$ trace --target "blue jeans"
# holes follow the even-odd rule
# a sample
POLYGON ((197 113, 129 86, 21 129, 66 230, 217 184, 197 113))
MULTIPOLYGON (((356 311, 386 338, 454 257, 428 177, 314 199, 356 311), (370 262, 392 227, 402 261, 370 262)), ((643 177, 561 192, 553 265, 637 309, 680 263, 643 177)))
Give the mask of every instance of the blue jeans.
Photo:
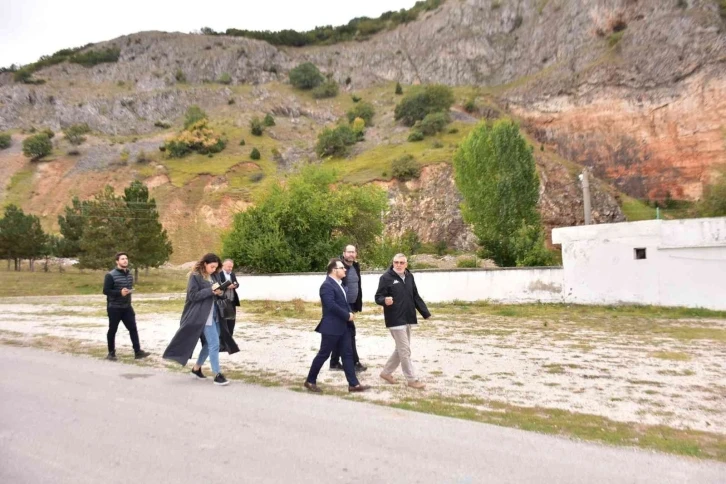
POLYGON ((220 337, 219 323, 215 320, 212 325, 204 327, 204 335, 206 342, 202 347, 196 365, 201 367, 205 362, 208 356, 209 357, 212 370, 215 375, 220 373, 219 359, 220 337))

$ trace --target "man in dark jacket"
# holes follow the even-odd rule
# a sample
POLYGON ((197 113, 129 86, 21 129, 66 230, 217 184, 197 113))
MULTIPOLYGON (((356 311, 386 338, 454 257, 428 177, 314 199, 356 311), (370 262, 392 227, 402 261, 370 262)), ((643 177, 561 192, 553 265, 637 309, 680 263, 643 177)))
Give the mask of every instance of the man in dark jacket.
POLYGON ((321 333, 321 344, 320 349, 313 361, 308 375, 304 385, 309 391, 318 393, 322 392, 316 384, 317 377, 323 365, 330 355, 334 348, 338 348, 339 354, 341 354, 349 392, 360 392, 366 390, 370 387, 360 384, 355 374, 352 356, 351 340, 347 322, 354 320, 354 315, 350 310, 345 290, 340 281, 345 275, 346 268, 339 259, 331 259, 327 267, 327 276, 320 288, 320 294, 322 309, 322 318, 315 330, 321 333))
POLYGON ((231 318, 229 317, 225 318, 230 335, 233 335, 233 333, 236 321, 236 308, 240 306, 240 302, 236 290, 239 286, 236 276, 233 271, 234 263, 231 259, 225 259, 222 265, 221 278, 220 282, 224 282, 228 280, 232 283, 225 292, 225 299, 228 303, 231 310, 230 312, 231 318))
POLYGON ((394 256, 392 266, 380 277, 379 286, 375 296, 375 302, 384 307, 384 317, 386 326, 390 331, 394 339, 396 347, 380 375, 382 379, 392 384, 397 383, 392 374, 400 364, 409 387, 420 389, 425 388, 425 384, 417 380, 411 360, 410 342, 412 325, 417 324, 416 310, 427 320, 431 315, 418 293, 413 274, 407 270, 407 257, 400 253, 394 256))
MULTIPOLYGON (((360 272, 360 266, 357 260, 357 248, 353 245, 347 245, 340 259, 346 267, 346 274, 341 281, 346 293, 351 312, 355 313, 362 311, 362 288, 360 272)), ((367 367, 362 364, 358 355, 356 344, 356 329, 353 321, 349 321, 348 325, 351 335, 351 339, 354 365, 357 372, 366 371, 367 367)), ((335 348, 331 357, 330 370, 344 370, 340 362, 340 355, 335 348)))
POLYGON ((109 329, 107 333, 108 354, 106 359, 116 361, 115 346, 115 338, 120 321, 124 324, 129 332, 136 359, 146 358, 151 353, 141 350, 135 317, 135 313, 131 305, 131 294, 133 290, 133 277, 128 269, 129 263, 127 254, 123 252, 118 252, 115 257, 117 267, 105 275, 103 292, 107 297, 107 312, 109 320, 109 329))

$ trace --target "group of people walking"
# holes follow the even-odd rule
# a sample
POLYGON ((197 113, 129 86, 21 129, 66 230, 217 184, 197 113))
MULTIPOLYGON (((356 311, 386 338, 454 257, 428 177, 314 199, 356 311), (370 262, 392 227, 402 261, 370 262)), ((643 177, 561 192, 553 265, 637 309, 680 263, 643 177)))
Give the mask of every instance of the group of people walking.
MULTIPOLYGON (((207 253, 194 266, 188 280, 186 298, 179 328, 164 352, 162 357, 185 366, 192 357, 197 343, 201 340, 202 348, 191 370, 192 376, 203 381, 206 377, 201 369, 208 358, 214 375, 213 383, 226 386, 229 382, 220 370, 219 352, 235 353, 240 350, 233 337, 239 299, 236 290, 239 286, 233 271, 233 261, 228 259, 223 262, 214 253, 207 253)), ((330 369, 344 371, 350 392, 361 392, 371 388, 358 380, 357 373, 366 371, 367 367, 361 363, 356 346, 355 316, 362 311, 362 280, 355 245, 347 245, 341 257, 330 259, 326 277, 320 288, 322 317, 315 330, 321 334, 320 348, 311 365, 304 387, 315 394, 323 391, 317 384, 317 378, 325 362, 330 358, 330 369)), ((380 378, 390 384, 397 384, 393 375, 400 365, 408 386, 417 390, 426 387, 416 376, 411 360, 411 329, 417 322, 417 310, 425 320, 432 316, 418 293, 413 274, 409 270, 405 254, 396 254, 389 269, 381 276, 374 301, 383 308, 385 323, 395 341, 395 348, 380 374, 380 378)), ((150 355, 141 349, 131 299, 133 291, 133 277, 130 272, 127 253, 119 252, 116 256, 116 267, 106 275, 103 292, 106 296, 109 321, 107 359, 116 360, 115 337, 120 321, 129 331, 136 358, 144 358, 150 355)))

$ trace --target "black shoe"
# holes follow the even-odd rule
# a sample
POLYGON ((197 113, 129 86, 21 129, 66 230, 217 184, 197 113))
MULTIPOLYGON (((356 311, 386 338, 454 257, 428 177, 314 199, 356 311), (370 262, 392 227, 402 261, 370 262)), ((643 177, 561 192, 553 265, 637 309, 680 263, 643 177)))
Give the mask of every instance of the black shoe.
POLYGON ((116 357, 115 353, 109 353, 106 358, 107 360, 112 361, 117 361, 117 357, 116 357))
POLYGON ((142 359, 147 357, 150 356, 150 353, 143 350, 139 350, 138 352, 135 352, 135 359, 142 359))
POLYGON ((343 371, 344 369, 341 363, 331 363, 330 366, 330 370, 343 371))
POLYGON ((358 372, 363 372, 367 370, 367 367, 362 364, 359 362, 355 364, 355 371, 358 372))
POLYGON ((201 367, 197 370, 192 369, 191 371, 192 375, 196 377, 198 379, 204 379, 208 378, 202 373, 201 367))
POLYGON ((230 384, 229 383, 229 381, 225 378, 223 374, 219 373, 215 376, 214 380, 214 384, 222 386, 230 384))

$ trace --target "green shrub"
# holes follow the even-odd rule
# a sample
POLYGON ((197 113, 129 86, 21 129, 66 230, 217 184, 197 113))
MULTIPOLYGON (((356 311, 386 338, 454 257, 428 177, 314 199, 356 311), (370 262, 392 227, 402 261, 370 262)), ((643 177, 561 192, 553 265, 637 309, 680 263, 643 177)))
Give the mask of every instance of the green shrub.
POLYGON ((312 91, 312 96, 316 99, 332 98, 337 96, 339 92, 339 88, 338 83, 333 80, 329 80, 316 87, 312 91))
POLYGON ((175 78, 177 82, 182 83, 186 83, 186 77, 184 73, 181 69, 177 69, 177 71, 175 73, 175 78))
POLYGON ((358 103, 362 98, 352 93, 351 98, 354 103, 358 103))
POLYGON ((442 132, 450 120, 449 114, 445 112, 434 112, 426 115, 420 123, 417 123, 418 130, 422 132, 425 135, 430 136, 442 132))
POLYGON ((250 131, 252 135, 257 136, 262 136, 264 131, 265 127, 262 121, 255 115, 250 122, 250 131))
POLYGON ((193 151, 202 154, 210 154, 222 151, 226 146, 227 140, 223 137, 218 135, 209 127, 207 119, 202 119, 178 135, 177 137, 170 140, 165 144, 165 150, 170 157, 175 158, 180 158, 193 151))
POLYGON ((185 116, 184 128, 185 130, 200 121, 208 119, 207 114, 200 107, 196 105, 191 105, 187 110, 185 116))
POLYGON ((45 134, 49 139, 53 139, 55 135, 55 133, 49 128, 44 128, 39 132, 45 134))
POLYGON ((468 113, 474 113, 477 109, 477 107, 474 99, 469 99, 464 105, 464 110, 468 113))
POLYGON ((113 47, 105 49, 99 51, 93 50, 81 53, 77 53, 70 57, 69 62, 80 64, 85 67, 91 67, 101 63, 113 63, 117 62, 120 56, 120 49, 113 47))
POLYGON ((261 156, 260 151, 255 147, 254 146, 250 154, 250 158, 253 160, 260 160, 261 156))
POLYGON ((239 146, 245 146, 246 143, 244 139, 241 139, 239 143, 239 146))
POLYGON ((259 182, 264 178, 265 174, 262 172, 254 172, 256 173, 252 173, 249 177, 249 180, 254 183, 258 183, 259 182))
POLYGON ((265 127, 271 127, 276 125, 275 121, 272 115, 268 113, 267 113, 263 120, 263 123, 265 127))
POLYGON ((459 268, 474 268, 478 267, 478 264, 476 258, 472 257, 463 257, 465 258, 461 258, 456 261, 456 267, 459 268))
POLYGON ((68 127, 63 130, 66 140, 70 142, 72 145, 77 146, 81 144, 86 141, 86 137, 82 135, 89 133, 91 130, 87 123, 73 125, 68 127))
POLYGON ((309 90, 314 88, 323 83, 325 79, 316 66, 308 61, 292 69, 289 74, 289 78, 292 85, 298 89, 309 90))
POLYGON ((171 127, 171 124, 167 122, 163 121, 156 121, 154 124, 155 128, 156 127, 164 129, 167 129, 171 127))
POLYGON ((34 160, 37 160, 46 156, 52 152, 52 144, 46 133, 39 133, 28 137, 22 143, 23 148, 22 148, 24 155, 34 160))
POLYGON ((396 84, 395 90, 395 94, 397 95, 401 95, 403 94, 403 90, 402 87, 398 81, 396 84))
POLYGON ((360 118, 364 120, 366 126, 373 126, 372 120, 375 114, 375 109, 371 103, 365 102, 360 102, 347 112, 347 117, 349 122, 352 123, 356 118, 360 118))
POLYGON ((225 72, 220 76, 217 80, 218 83, 228 85, 232 83, 232 78, 229 74, 225 72))
POLYGON ((449 129, 448 132, 450 134, 457 134, 459 131, 459 129, 454 127, 454 128, 449 129))
POLYGON ((405 126, 413 126, 416 121, 423 120, 426 115, 431 113, 443 111, 448 112, 454 101, 454 97, 453 92, 450 87, 442 85, 426 85, 413 88, 403 98, 395 108, 394 113, 395 120, 401 120, 405 126))
POLYGON ((366 123, 362 118, 355 118, 350 126, 352 130, 356 137, 356 141, 363 141, 364 139, 366 123))
POLYGON ((446 241, 442 239, 436 242, 434 246, 437 255, 442 256, 446 254, 448 250, 448 245, 446 241))
POLYGON ((0 149, 5 149, 11 146, 11 135, 7 133, 0 133, 0 149))
POLYGON ((325 128, 318 136, 318 140, 315 149, 318 156, 321 157, 330 156, 341 157, 346 155, 348 150, 348 146, 355 144, 357 137, 350 126, 342 125, 333 129, 325 128))
POLYGON ((407 154, 392 161, 391 168, 392 175, 400 181, 404 181, 419 177, 421 172, 421 167, 413 156, 409 154, 407 154))
POLYGON ((423 133, 419 130, 414 130, 409 134, 408 138, 408 142, 415 142, 422 141, 425 137, 423 133))

